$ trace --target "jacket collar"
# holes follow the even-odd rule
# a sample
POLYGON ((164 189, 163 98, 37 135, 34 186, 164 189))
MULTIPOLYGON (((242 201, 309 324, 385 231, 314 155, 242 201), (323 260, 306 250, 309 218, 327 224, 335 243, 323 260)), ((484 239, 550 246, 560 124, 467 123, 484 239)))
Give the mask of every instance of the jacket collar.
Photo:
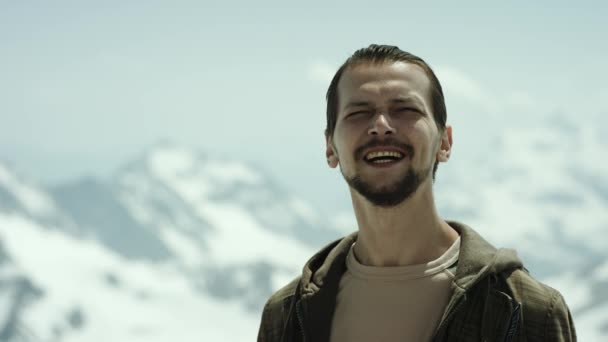
MULTIPOLYGON (((497 273, 503 270, 523 267, 522 263, 514 250, 510 249, 497 249, 488 242, 469 226, 456 221, 447 221, 448 224, 458 232, 461 238, 461 243, 458 266, 454 281, 459 287, 467 288, 471 286, 481 277, 489 273, 497 273)), ((304 267, 302 277, 301 295, 305 297, 313 295, 324 287, 336 287, 335 282, 339 282, 342 275, 346 270, 345 260, 351 246, 357 239, 359 233, 355 232, 331 243, 322 249, 309 260, 304 267)))
MULTIPOLYGON (((314 327, 314 329, 306 329, 311 341, 324 341, 329 336, 340 279, 346 270, 345 260, 351 245, 357 240, 357 231, 324 247, 309 260, 304 267, 299 288, 300 292, 296 296, 302 303, 302 309, 304 313, 304 322, 306 327, 314 327)), ((467 225, 454 221, 446 222, 457 231, 461 238, 461 244, 458 265, 453 284, 455 290, 454 297, 461 295, 485 276, 505 270, 523 267, 522 262, 517 256, 514 250, 502 249, 498 250, 467 225)), ((453 305, 456 298, 452 298, 449 306, 453 305)))

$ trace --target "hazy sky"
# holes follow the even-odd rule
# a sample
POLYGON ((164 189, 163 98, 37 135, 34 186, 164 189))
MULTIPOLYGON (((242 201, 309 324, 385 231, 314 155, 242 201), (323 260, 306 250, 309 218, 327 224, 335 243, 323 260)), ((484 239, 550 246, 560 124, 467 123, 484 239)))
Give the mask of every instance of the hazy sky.
MULTIPOLYGON (((442 6, 425 7, 416 2, 306 2, 296 6, 285 2, 131 1, 0 1, 0 159, 39 182, 56 182, 86 174, 104 176, 158 141, 167 140, 206 151, 211 155, 252 161, 273 173, 282 184, 320 206, 348 207, 346 188, 336 170, 327 169, 324 157, 325 93, 331 74, 354 50, 372 43, 388 43, 421 56, 435 68, 447 94, 448 120, 455 125, 456 143, 459 124, 475 130, 489 130, 497 116, 506 121, 520 111, 532 116, 537 112, 568 111, 584 120, 587 112, 607 111, 608 12, 606 2, 576 3, 563 1, 525 2, 447 2, 442 6)), ((460 149, 480 147, 469 142, 460 149)))

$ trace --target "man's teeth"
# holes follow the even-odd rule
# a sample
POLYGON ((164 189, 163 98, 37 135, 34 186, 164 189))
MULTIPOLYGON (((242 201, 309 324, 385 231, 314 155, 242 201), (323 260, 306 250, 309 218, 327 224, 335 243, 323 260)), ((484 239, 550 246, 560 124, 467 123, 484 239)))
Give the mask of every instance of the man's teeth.
POLYGON ((366 155, 366 159, 369 160, 376 158, 385 157, 389 157, 401 159, 403 156, 400 152, 392 151, 379 151, 377 152, 370 152, 370 153, 366 155))

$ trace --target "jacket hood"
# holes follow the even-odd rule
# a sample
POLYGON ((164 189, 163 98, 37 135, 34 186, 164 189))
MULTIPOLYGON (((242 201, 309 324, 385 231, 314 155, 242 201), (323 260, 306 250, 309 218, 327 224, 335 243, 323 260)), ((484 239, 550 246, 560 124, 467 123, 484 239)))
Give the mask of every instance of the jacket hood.
MULTIPOLYGON (((447 221, 448 224, 458 232, 461 238, 461 243, 457 269, 455 275, 454 284, 464 290, 469 288, 481 279, 490 274, 496 274, 504 271, 523 268, 523 264, 513 249, 497 249, 484 239, 471 228, 464 224, 454 221, 447 221)), ((317 253, 305 264, 300 285, 300 295, 304 298, 317 294, 328 293, 334 293, 337 289, 341 276, 346 270, 345 260, 351 245, 357 240, 358 233, 355 232, 339 240, 332 242, 317 253)))

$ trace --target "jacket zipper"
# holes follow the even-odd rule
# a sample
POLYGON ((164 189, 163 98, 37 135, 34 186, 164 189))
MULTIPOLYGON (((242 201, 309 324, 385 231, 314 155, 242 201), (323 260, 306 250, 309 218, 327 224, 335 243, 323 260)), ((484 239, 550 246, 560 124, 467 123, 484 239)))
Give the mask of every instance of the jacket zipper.
POLYGON ((507 331, 507 333, 505 337, 504 342, 510 342, 514 339, 515 333, 519 324, 520 316, 519 312, 520 313, 521 306, 518 302, 511 316, 509 327, 507 331))
POLYGON ((301 301, 298 300, 296 303, 296 315, 298 320, 303 342, 306 342, 306 339, 305 335, 303 322, 301 310, 301 301))

